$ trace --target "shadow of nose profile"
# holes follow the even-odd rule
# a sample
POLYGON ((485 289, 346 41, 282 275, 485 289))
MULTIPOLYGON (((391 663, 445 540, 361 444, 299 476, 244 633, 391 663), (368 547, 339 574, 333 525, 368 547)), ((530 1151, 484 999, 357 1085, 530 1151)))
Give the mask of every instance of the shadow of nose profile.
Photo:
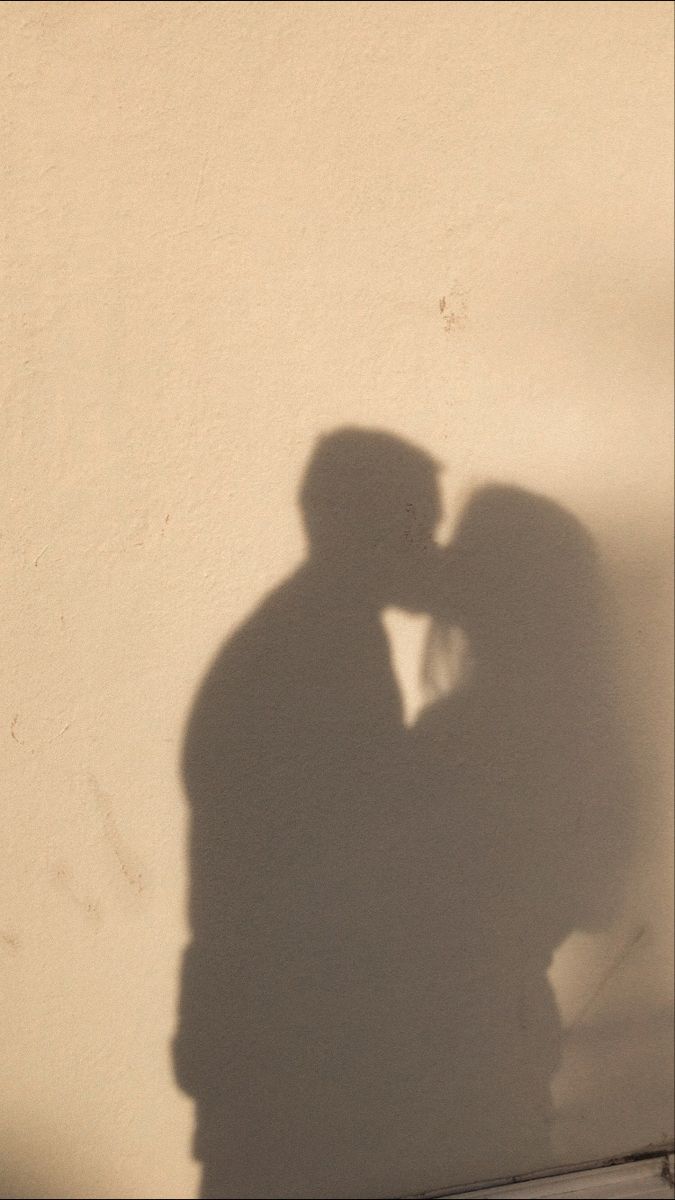
POLYGON ((606 622, 593 542, 576 520, 552 502, 508 486, 484 488, 470 499, 447 551, 433 542, 441 511, 435 460, 397 438, 377 431, 344 428, 321 439, 310 460, 299 496, 308 542, 307 560, 231 636, 208 671, 189 716, 182 770, 190 811, 190 942, 184 956, 174 1057, 177 1081, 196 1103, 195 1155, 203 1164, 203 1198, 381 1198, 477 1178, 486 1141, 508 1170, 550 1166, 550 1081, 560 1059, 561 1026, 546 974, 555 949, 573 929, 599 928, 611 918, 622 865, 617 851, 598 862, 597 835, 604 821, 625 816, 629 774, 612 704, 606 622), (452 646, 449 631, 461 628, 470 650, 454 691, 437 697, 407 730, 381 615, 389 605, 430 616, 425 671, 431 686, 452 646))

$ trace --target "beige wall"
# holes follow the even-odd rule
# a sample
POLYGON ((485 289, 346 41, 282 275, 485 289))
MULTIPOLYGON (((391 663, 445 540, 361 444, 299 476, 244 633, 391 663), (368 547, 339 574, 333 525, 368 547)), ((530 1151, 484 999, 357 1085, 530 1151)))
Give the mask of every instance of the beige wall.
MULTIPOLYGON (((448 524, 471 487, 494 479, 541 491, 571 508, 596 536, 610 565, 623 633, 625 688, 647 772, 624 916, 611 933, 575 936, 558 952, 553 977, 569 1036, 566 1062, 556 1083, 558 1158, 575 1162, 659 1142, 669 1133, 667 1060, 669 851, 667 717, 670 502, 670 7, 669 3, 3 3, 3 485, 5 866, 0 925, 4 1195, 182 1197, 194 1194, 198 1174, 190 1156, 191 1106, 173 1082, 168 1047, 175 1020, 179 955, 186 938, 186 814, 177 767, 186 714, 205 665, 224 636, 303 555, 294 495, 316 436, 344 422, 367 423, 410 438, 444 460, 448 524)), ((390 619, 410 714, 415 710, 419 624, 395 614, 390 619)), ((419 1178, 419 1190, 453 1182, 450 1156, 447 1178, 419 1178)), ((486 1146, 484 1176, 500 1174, 486 1146)))

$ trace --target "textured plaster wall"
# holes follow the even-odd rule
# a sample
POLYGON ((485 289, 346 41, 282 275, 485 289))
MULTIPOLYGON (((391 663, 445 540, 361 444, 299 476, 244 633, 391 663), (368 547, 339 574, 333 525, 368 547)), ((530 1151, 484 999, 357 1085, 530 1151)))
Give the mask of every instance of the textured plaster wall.
MULTIPOLYGON (((670 432, 670 4, 641 3, 10 3, 2 5, 3 221, 2 563, 4 635, 2 709, 5 861, 0 916, 3 1195, 181 1197, 195 1194, 197 1170, 190 1157, 191 1105, 173 1083, 168 1047, 175 1021, 179 956, 186 937, 186 813, 178 775, 181 738, 193 693, 216 646, 303 554, 294 496, 316 436, 344 422, 367 423, 410 438, 444 460, 447 530, 470 487, 495 479, 543 492, 571 508, 593 533, 607 558, 622 632, 623 670, 634 735, 648 764, 624 915, 613 935, 576 936, 558 952, 553 977, 569 1036, 566 1064, 556 1082, 558 1159, 571 1162, 642 1147, 669 1134, 667 1059, 670 838, 667 797, 670 432)), ((416 711, 420 624, 393 613, 389 621, 409 712, 416 711)), ((419 1178, 419 1190, 454 1182, 449 1178, 419 1178)), ((484 1176, 500 1174, 487 1145, 484 1176)))

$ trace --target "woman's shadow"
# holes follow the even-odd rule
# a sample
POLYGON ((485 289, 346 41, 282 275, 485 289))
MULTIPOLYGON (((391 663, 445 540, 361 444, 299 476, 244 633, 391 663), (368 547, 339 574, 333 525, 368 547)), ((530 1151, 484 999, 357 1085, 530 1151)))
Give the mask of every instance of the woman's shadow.
POLYGON ((592 928, 608 920, 618 863, 607 858, 600 867, 593 839, 627 782, 606 671, 602 601, 593 544, 577 521, 551 502, 513 488, 486 488, 469 502, 450 548, 443 555, 430 540, 440 512, 433 460, 394 437, 350 429, 324 438, 310 463, 301 496, 311 549, 307 560, 229 640, 204 681, 190 718, 183 770, 191 809, 190 945, 185 955, 175 1056, 178 1082, 198 1106, 195 1154, 204 1163, 202 1197, 355 1198, 390 1196, 550 1165, 550 1080, 560 1058, 560 1024, 546 974, 554 950, 574 928, 592 928), (430 678, 446 664, 449 630, 462 629, 471 665, 456 688, 425 710, 414 729, 406 732, 380 615, 391 605, 435 614, 427 655, 430 678))
POLYGON ((553 501, 514 487, 490 486, 475 492, 466 505, 445 556, 445 597, 428 637, 424 670, 427 685, 440 696, 423 711, 410 735, 419 786, 415 796, 417 833, 411 830, 411 862, 421 878, 409 932, 409 972, 421 981, 405 1023, 412 1034, 405 1071, 414 1082, 410 1100, 420 1130, 431 1121, 435 1132, 429 1142, 445 1146, 452 1183, 532 1171, 553 1165, 551 1081, 561 1059, 562 1027, 548 975, 554 952, 573 931, 598 932, 619 913, 623 861, 628 851, 628 810, 633 794, 628 754, 619 719, 609 608, 594 543, 578 520, 553 501))

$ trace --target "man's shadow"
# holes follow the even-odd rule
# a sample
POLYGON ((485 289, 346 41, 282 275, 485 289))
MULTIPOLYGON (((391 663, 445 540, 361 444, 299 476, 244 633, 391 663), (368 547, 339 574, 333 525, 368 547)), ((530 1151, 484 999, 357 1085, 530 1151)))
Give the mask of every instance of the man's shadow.
POLYGON ((380 1093, 387 1078, 390 1032, 386 1018, 391 979, 386 888, 387 846, 410 799, 405 766, 401 702, 380 617, 385 605, 427 610, 436 550, 431 539, 440 514, 436 465, 428 456, 389 435, 346 429, 322 439, 311 458, 299 497, 309 545, 308 559, 230 638, 206 676, 192 711, 185 740, 182 772, 190 805, 190 919, 193 939, 184 960, 176 1057, 178 1083, 197 1100, 196 1155, 204 1162, 203 1197, 339 1197, 373 1185, 372 1173, 387 1135, 380 1093))
POLYGON ((545 976, 553 950, 580 923, 605 920, 614 863, 593 882, 577 855, 597 807, 607 803, 611 735, 596 724, 608 702, 592 631, 597 614, 593 549, 582 528, 549 502, 504 487, 470 504, 452 550, 443 555, 432 539, 440 514, 436 464, 424 453, 383 433, 346 429, 323 438, 310 461, 299 497, 310 546, 307 560, 230 638, 208 673, 190 715, 182 767, 190 806, 190 943, 184 958, 175 1060, 178 1083, 197 1103, 195 1154, 203 1163, 202 1197, 366 1199, 476 1179, 487 1156, 504 1162, 504 1172, 549 1166, 549 1084, 559 1056, 560 1025, 545 976), (460 626, 473 649, 474 668, 458 691, 432 705, 413 731, 406 731, 381 616, 389 605, 436 616, 429 659, 442 660, 445 629, 460 626), (568 570, 573 580, 563 595, 578 602, 571 612, 552 594, 568 570), (586 716, 598 735, 582 733, 586 716))

